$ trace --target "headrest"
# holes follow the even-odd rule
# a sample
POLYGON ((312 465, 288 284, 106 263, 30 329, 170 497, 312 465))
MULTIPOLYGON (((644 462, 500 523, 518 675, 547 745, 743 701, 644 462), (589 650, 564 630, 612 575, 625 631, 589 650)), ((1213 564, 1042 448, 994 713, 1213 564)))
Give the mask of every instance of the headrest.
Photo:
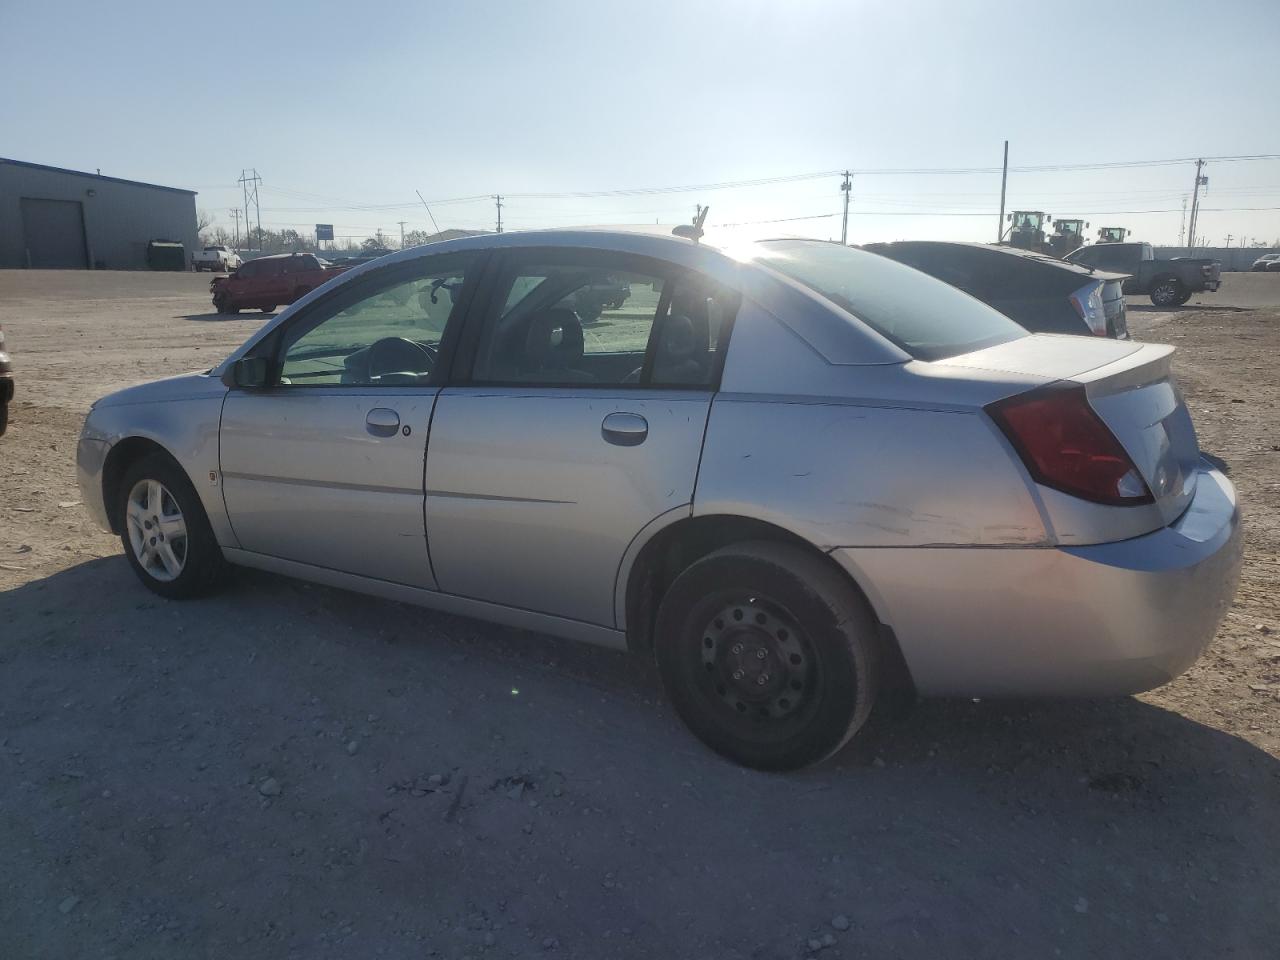
POLYGON ((530 320, 526 336, 525 353, 528 362, 536 368, 562 368, 580 359, 584 352, 584 336, 580 321, 572 310, 564 307, 553 307, 539 313, 530 320))

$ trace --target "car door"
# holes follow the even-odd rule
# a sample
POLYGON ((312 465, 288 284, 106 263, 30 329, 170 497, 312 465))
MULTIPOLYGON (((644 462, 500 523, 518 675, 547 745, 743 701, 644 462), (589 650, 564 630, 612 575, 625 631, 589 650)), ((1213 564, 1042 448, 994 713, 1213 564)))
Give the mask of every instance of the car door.
POLYGON ((263 271, 254 292, 254 305, 268 309, 291 302, 289 294, 293 280, 291 270, 298 261, 297 257, 282 257, 263 261, 263 271))
POLYGON ((423 472, 426 441, 441 374, 440 357, 447 330, 460 321, 464 289, 476 254, 448 254, 400 264, 360 277, 306 308, 259 345, 275 373, 267 389, 231 389, 224 404, 220 430, 220 454, 224 501, 242 550, 417 587, 434 588, 423 522, 423 472))
POLYGON ((666 513, 690 509, 706 422, 735 302, 733 293, 657 260, 601 251, 531 249, 509 252, 492 265, 467 326, 455 380, 436 401, 426 467, 426 520, 439 589, 463 596, 605 626, 615 626, 614 587, 625 548, 647 524, 666 513))

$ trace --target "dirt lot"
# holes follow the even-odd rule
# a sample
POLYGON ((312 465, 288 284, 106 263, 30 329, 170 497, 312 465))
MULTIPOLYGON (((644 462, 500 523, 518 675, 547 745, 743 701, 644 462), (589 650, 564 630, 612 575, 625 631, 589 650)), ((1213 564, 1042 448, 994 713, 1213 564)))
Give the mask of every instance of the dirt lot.
POLYGON ((1230 275, 1223 296, 1170 313, 1134 310, 1136 333, 1179 345, 1178 365, 1205 448, 1227 459, 1248 511, 1248 553, 1239 597, 1209 653, 1187 676, 1147 696, 1081 704, 928 703, 894 726, 880 720, 857 745, 820 769, 788 777, 740 771, 704 751, 674 720, 651 670, 618 654, 246 571, 224 595, 186 605, 163 602, 136 584, 115 540, 92 529, 77 501, 72 459, 82 416, 92 398, 138 380, 210 365, 261 323, 259 315, 212 316, 199 275, 0 273, 0 316, 18 367, 18 398, 0 460, 0 957, 392 957, 769 958, 822 957, 1275 957, 1280 937, 1280 591, 1280 276, 1230 275))

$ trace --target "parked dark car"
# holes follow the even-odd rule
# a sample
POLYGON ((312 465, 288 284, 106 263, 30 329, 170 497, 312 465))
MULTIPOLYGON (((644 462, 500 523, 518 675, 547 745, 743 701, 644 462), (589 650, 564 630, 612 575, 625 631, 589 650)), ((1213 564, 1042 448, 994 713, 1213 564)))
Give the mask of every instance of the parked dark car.
POLYGON ((1257 272, 1280 272, 1280 254, 1266 254, 1258 258, 1252 265, 1251 270, 1257 272))
POLYGON ((960 289, 996 309, 1032 332, 1105 336, 1120 339, 1128 338, 1121 274, 1106 273, 1033 251, 978 243, 927 241, 905 241, 885 244, 869 244, 864 248, 915 268, 960 289))
POLYGON ((10 357, 5 350, 5 343, 3 330, 0 326, 0 435, 4 434, 7 428, 8 412, 8 406, 14 396, 14 382, 10 357))
POLYGON ((1066 257, 1069 262, 1130 275, 1124 284, 1124 293, 1128 295, 1147 294, 1154 305, 1163 307, 1183 305, 1194 293, 1217 290, 1220 285, 1220 263, 1209 258, 1176 258, 1165 260, 1156 259, 1149 242, 1095 244, 1075 251, 1066 257))
POLYGON ((291 304, 309 292, 345 270, 346 266, 333 266, 313 255, 304 253, 267 256, 248 261, 227 277, 214 277, 209 284, 213 304, 219 313, 234 313, 243 308, 256 308, 268 313, 280 305, 291 304))

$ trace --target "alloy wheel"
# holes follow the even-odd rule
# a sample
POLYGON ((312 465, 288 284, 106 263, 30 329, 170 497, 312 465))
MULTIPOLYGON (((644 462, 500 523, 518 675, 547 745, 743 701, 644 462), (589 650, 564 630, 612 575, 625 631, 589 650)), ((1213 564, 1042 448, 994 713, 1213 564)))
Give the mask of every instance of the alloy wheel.
POLYGON ((130 544, 137 562, 146 573, 157 581, 168 582, 175 580, 181 575, 187 560, 188 540, 186 520, 176 500, 168 489, 157 480, 143 479, 137 482, 130 491, 126 506, 126 525, 130 544))

